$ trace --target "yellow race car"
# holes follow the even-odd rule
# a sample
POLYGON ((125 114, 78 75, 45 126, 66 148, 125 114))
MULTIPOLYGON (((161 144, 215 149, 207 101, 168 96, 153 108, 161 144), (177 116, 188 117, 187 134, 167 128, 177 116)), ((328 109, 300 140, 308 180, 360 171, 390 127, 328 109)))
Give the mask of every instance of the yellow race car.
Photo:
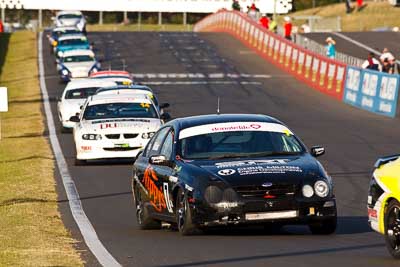
POLYGON ((375 165, 375 169, 370 183, 368 199, 368 211, 369 223, 372 229, 386 236, 385 237, 386 245, 391 255, 396 259, 400 259, 400 155, 394 155, 378 159, 375 165))

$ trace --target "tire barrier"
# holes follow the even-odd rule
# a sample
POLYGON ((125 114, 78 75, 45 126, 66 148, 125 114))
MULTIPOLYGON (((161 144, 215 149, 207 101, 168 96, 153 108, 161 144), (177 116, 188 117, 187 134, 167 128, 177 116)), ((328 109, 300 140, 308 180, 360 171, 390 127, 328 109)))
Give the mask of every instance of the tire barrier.
POLYGON ((209 15, 194 26, 194 32, 226 32, 234 36, 265 59, 280 68, 290 73, 295 77, 315 89, 338 100, 369 111, 388 116, 394 117, 396 113, 396 109, 399 85, 399 75, 387 75, 377 72, 364 71, 358 68, 348 66, 344 63, 338 61, 315 53, 304 48, 274 33, 269 31, 247 17, 247 15, 239 12, 222 10, 219 12, 209 15), (357 79, 354 73, 358 73, 359 77, 358 88, 354 83, 357 79), (345 80, 349 86, 345 87, 345 80), (376 88, 375 92, 373 89, 374 85, 376 88), (348 75, 353 75, 349 79, 348 75))

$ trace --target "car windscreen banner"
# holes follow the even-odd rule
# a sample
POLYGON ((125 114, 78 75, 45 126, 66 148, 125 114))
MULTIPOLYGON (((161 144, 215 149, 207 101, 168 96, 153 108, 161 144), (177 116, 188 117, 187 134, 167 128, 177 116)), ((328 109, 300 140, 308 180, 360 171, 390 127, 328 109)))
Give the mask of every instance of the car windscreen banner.
POLYGON ((396 117, 397 102, 400 79, 399 75, 384 74, 376 71, 360 69, 355 67, 348 67, 347 70, 345 86, 345 91, 343 101, 354 106, 379 114, 385 115, 391 117, 396 117))

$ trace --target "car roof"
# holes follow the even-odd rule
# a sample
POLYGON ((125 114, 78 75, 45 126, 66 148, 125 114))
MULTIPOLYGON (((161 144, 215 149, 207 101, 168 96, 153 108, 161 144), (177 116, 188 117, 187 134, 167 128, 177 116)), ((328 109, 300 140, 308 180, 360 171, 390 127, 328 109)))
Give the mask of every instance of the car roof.
POLYGON ((59 41, 74 39, 80 39, 85 38, 83 39, 87 40, 87 38, 84 34, 78 33, 76 34, 64 35, 59 38, 59 41))
POLYGON ((116 85, 116 83, 112 81, 108 80, 99 80, 91 79, 87 78, 89 79, 81 79, 71 80, 67 85, 65 88, 65 90, 71 90, 81 88, 100 87, 108 87, 116 85))
POLYGON ((82 12, 81 11, 73 10, 69 11, 65 10, 66 11, 59 11, 56 15, 57 17, 61 15, 71 14, 78 15, 82 15, 82 12))
POLYGON ((105 77, 105 78, 109 76, 118 77, 123 77, 130 78, 131 76, 129 72, 125 71, 105 70, 107 71, 100 71, 96 73, 92 74, 91 73, 91 77, 95 77, 93 78, 100 77, 105 77))
POLYGON ((73 49, 75 50, 70 50, 63 52, 62 57, 72 56, 79 55, 87 55, 93 57, 95 56, 94 52, 92 50, 88 49, 73 49))
POLYGON ((107 90, 107 88, 105 87, 103 88, 99 88, 96 92, 97 96, 99 94, 109 95, 116 94, 125 94, 123 95, 130 94, 136 94, 147 95, 151 95, 152 97, 153 93, 151 92, 146 90, 136 89, 123 89, 121 90, 117 89, 107 90), (106 90, 102 90, 105 88, 106 88, 106 90))
POLYGON ((119 90, 143 90, 147 91, 152 92, 152 89, 148 87, 143 85, 133 84, 131 85, 119 85, 111 87, 105 87, 98 90, 104 91, 119 90))
POLYGON ((167 123, 168 125, 172 125, 176 127, 180 130, 187 128, 201 125, 218 123, 237 122, 256 122, 275 123, 279 124, 284 125, 283 123, 276 119, 272 117, 262 114, 212 114, 208 115, 203 115, 187 117, 179 118, 173 120, 167 123))
POLYGON ((116 95, 107 94, 103 95, 99 94, 101 95, 95 95, 88 97, 89 105, 107 103, 116 103, 120 102, 135 103, 148 103, 153 105, 153 103, 151 99, 146 95, 142 94, 125 94, 121 95, 115 94, 116 95))

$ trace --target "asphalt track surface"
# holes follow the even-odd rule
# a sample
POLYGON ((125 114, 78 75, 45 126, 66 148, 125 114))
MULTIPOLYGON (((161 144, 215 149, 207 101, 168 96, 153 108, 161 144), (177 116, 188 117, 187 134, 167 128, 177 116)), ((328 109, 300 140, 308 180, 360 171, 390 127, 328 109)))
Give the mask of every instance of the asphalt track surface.
MULTIPOLYGON (((369 47, 378 51, 382 52, 383 48, 388 48, 392 53, 396 59, 400 59, 400 32, 340 32, 344 35, 369 47)), ((304 34, 306 37, 317 42, 321 44, 326 45, 325 41, 328 36, 331 36, 336 42, 336 47, 337 51, 362 59, 366 59, 369 51, 350 42, 338 36, 334 35, 330 33, 307 33, 309 34, 304 34)))
MULTIPOLYGON (((367 192, 372 166, 377 157, 399 152, 400 120, 383 117, 351 107, 313 90, 264 61, 234 38, 226 34, 214 33, 201 34, 189 33, 89 33, 89 39, 95 42, 97 53, 104 59, 103 67, 110 63, 116 68, 123 58, 130 72, 137 73, 225 73, 269 74, 271 78, 257 79, 242 78, 238 79, 222 78, 220 84, 208 78, 183 80, 189 82, 201 80, 202 84, 189 85, 177 84, 153 86, 161 102, 168 102, 172 105, 169 111, 173 117, 201 114, 216 113, 217 96, 221 97, 221 113, 259 113, 271 115, 285 122, 308 145, 324 145, 328 153, 320 159, 333 178, 338 205, 339 221, 337 233, 330 236, 313 236, 304 226, 289 226, 277 233, 268 233, 259 228, 238 228, 211 232, 201 236, 182 237, 176 232, 169 229, 146 231, 138 230, 130 191, 131 163, 121 162, 101 162, 86 166, 74 166, 75 151, 72 134, 57 134, 71 174, 76 184, 85 211, 104 246, 123 266, 279 266, 398 266, 386 250, 382 236, 371 231, 367 223, 366 208, 367 192)), ((56 118, 56 98, 60 96, 64 86, 59 83, 53 59, 46 44, 44 48, 46 83, 49 92, 53 114, 56 118)), ((60 178, 56 171, 60 205, 63 221, 76 239, 83 240, 71 216, 60 178)), ((96 266, 98 261, 87 251, 82 254, 88 266, 96 266)), ((178 79, 158 78, 157 81, 174 82, 178 79)), ((77 248, 88 250, 81 241, 77 248)), ((155 79, 142 79, 144 83, 155 79)))

